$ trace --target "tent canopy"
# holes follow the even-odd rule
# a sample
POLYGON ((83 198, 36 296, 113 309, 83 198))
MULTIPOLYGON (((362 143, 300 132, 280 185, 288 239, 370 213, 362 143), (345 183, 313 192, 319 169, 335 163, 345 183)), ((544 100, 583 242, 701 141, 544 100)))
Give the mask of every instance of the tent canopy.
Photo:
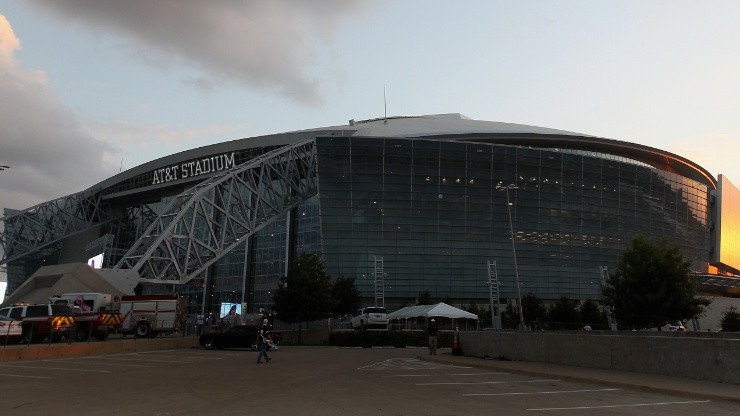
POLYGON ((465 311, 442 302, 432 305, 419 305, 406 307, 389 314, 389 320, 394 320, 421 317, 441 317, 457 319, 461 318, 478 320, 478 316, 472 313, 465 311))

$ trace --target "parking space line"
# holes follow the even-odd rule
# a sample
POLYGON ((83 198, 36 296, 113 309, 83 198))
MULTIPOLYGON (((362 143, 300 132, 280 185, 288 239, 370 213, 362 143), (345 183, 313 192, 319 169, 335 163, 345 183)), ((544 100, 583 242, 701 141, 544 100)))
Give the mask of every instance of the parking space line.
POLYGON ((358 368, 358 370, 434 370, 457 369, 468 369, 473 367, 467 366, 461 366, 449 364, 442 364, 422 361, 417 358, 392 358, 383 361, 358 368))
MULTIPOLYGON (((168 357, 183 358, 201 360, 210 360, 208 359, 219 360, 224 359, 224 358, 216 356, 194 355, 173 355, 169 354, 171 355, 161 355, 162 358, 163 357, 168 357)), ((151 354, 148 354, 149 357, 160 357, 161 356, 156 356, 151 354)))
POLYGON ((103 370, 91 370, 85 369, 69 368, 47 367, 32 366, 14 365, 10 365, 4 364, 0 366, 0 367, 5 368, 15 368, 32 369, 55 370, 70 371, 89 372, 108 373, 111 371, 103 370))
POLYGON ((637 407, 650 406, 671 405, 686 404, 690 404, 705 403, 712 402, 709 400, 701 400, 697 401, 687 401, 665 402, 643 403, 626 404, 618 405, 585 406, 573 407, 549 408, 537 408, 525 409, 531 411, 546 411, 569 410, 583 410, 605 408, 637 407))
POLYGON ((532 380, 510 381, 497 381, 475 382, 441 382, 427 383, 423 383, 415 384, 418 386, 443 385, 470 385, 493 384, 502 384, 525 383, 552 382, 557 382, 562 381, 559 379, 536 379, 532 380))
POLYGON ((464 396, 496 396, 519 395, 525 395, 548 394, 577 393, 609 391, 622 390, 618 388, 604 388, 602 389, 591 389, 569 390, 548 391, 532 392, 519 392, 497 393, 471 393, 461 394, 464 396))
POLYGON ((9 377, 25 378, 42 379, 50 379, 53 377, 47 376, 34 376, 24 375, 4 374, 0 373, 0 376, 9 377))
POLYGON ((407 374, 387 375, 382 377, 428 377, 451 376, 468 376, 491 375, 509 375, 512 373, 504 372, 492 372, 488 373, 472 373, 450 374, 438 374, 440 373, 432 374, 407 374))
MULTIPOLYGON (((142 368, 147 368, 151 367, 150 365, 136 364, 109 363, 105 362, 98 362, 92 363, 92 362, 88 364, 110 366, 137 367, 142 368)), ((73 359, 59 359, 57 360, 45 360, 45 362, 62 362, 64 361, 68 362, 73 359)), ((81 360, 79 359, 87 360, 91 360, 101 358, 99 357, 77 357, 76 360, 81 360)))
POLYGON ((100 357, 97 359, 106 360, 111 360, 134 361, 144 362, 167 363, 189 364, 193 364, 193 361, 186 361, 164 360, 149 359, 137 358, 111 357, 100 357))

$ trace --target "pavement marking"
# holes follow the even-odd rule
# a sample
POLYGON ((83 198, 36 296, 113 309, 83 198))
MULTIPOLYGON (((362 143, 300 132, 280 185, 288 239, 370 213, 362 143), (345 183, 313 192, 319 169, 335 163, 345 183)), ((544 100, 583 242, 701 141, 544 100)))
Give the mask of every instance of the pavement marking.
POLYGON ((423 361, 416 358, 392 358, 383 361, 362 367, 359 367, 358 370, 436 370, 460 368, 473 368, 469 366, 460 366, 448 364, 443 364, 423 361))
POLYGON ((164 363, 168 363, 189 364, 193 364, 193 361, 186 361, 164 360, 149 359, 135 358, 126 358, 122 357, 118 358, 110 357, 101 357, 98 359, 107 360, 111 360, 134 361, 145 362, 164 363))
MULTIPOLYGON (((184 358, 200 360, 210 360, 208 359, 221 360, 225 358, 215 356, 195 355, 181 355, 177 354, 179 355, 174 355, 174 357, 179 358, 184 358)), ((171 355, 161 355, 164 357, 173 357, 173 355, 169 354, 171 355)), ((155 357, 159 357, 150 354, 150 355, 147 356, 155 357)))
POLYGON ((17 365, 10 365, 4 364, 0 366, 0 367, 5 368, 15 368, 34 369, 55 370, 70 371, 91 372, 106 373, 110 373, 110 371, 104 370, 90 370, 86 369, 68 368, 46 367, 29 366, 17 365))
POLYGON ((519 395, 551 394, 574 393, 594 392, 607 391, 616 391, 622 389, 616 388, 605 388, 603 389, 592 389, 570 390, 547 391, 535 392, 520 392, 498 393, 472 393, 462 394, 462 396, 496 396, 519 395))
POLYGON ((25 378, 42 379, 50 379, 53 377, 47 376, 36 376, 22 375, 4 374, 0 374, 0 376, 11 377, 25 378))
POLYGON ((525 383, 550 382, 557 382, 562 381, 559 379, 536 379, 532 380, 510 381, 497 381, 475 382, 443 382, 425 383, 421 383, 415 384, 418 386, 445 385, 470 385, 493 384, 502 384, 525 383))
POLYGON ((504 372, 490 372, 488 373, 471 373, 449 374, 407 374, 387 375, 382 377, 429 377, 450 376, 469 376, 492 375, 509 375, 512 373, 504 372))
MULTIPOLYGON (((116 366, 131 367, 148 368, 152 367, 151 365, 135 364, 110 363, 103 362, 98 362, 94 363, 88 363, 88 364, 108 366, 116 366)), ((106 359, 102 357, 78 357, 74 359, 79 360, 81 358, 85 360, 102 359, 106 359)), ((44 360, 47 362, 61 362, 64 360, 72 360, 70 359, 59 359, 57 360, 44 360)))
POLYGON ((585 410, 589 409, 610 408, 630 407, 653 406, 665 405, 686 404, 707 403, 711 400, 701 400, 699 401, 686 401, 666 402, 644 403, 627 404, 619 405, 586 406, 574 407, 550 408, 531 408, 525 410, 532 411, 545 411, 568 410, 585 410))

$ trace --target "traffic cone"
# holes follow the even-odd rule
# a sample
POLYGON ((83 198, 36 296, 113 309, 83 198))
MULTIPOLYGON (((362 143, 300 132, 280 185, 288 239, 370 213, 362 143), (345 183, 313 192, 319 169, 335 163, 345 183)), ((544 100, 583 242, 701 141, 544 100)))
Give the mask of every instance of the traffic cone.
POLYGON ((459 342, 458 335, 459 334, 455 334, 453 344, 452 351, 452 355, 453 355, 457 356, 462 355, 462 350, 459 342))

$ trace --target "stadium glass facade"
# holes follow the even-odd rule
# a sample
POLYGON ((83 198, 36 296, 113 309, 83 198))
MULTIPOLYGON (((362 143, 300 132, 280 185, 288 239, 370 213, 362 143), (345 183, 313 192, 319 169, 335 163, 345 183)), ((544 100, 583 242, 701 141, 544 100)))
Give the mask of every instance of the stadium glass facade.
MULTIPOLYGON (((703 169, 686 161, 684 171, 661 160, 676 156, 645 147, 539 128, 491 123, 455 120, 421 117, 444 133, 418 129, 413 118, 369 121, 331 128, 228 142, 170 156, 110 179, 101 186, 104 200, 117 215, 87 233, 68 237, 7 263, 10 293, 41 265, 85 260, 93 253, 82 250, 84 244, 110 235, 112 243, 106 249, 106 267, 114 266, 174 197, 194 183, 194 177, 169 179, 168 166, 195 166, 192 161, 224 160, 224 167, 241 164, 268 151, 308 138, 315 140, 318 193, 278 217, 217 260, 204 274, 180 286, 148 284, 141 289, 146 293, 179 291, 186 299, 189 314, 212 311, 224 303, 246 305, 248 313, 269 310, 279 277, 285 275, 288 262, 302 252, 319 253, 325 261, 327 273, 333 277, 354 277, 366 303, 372 303, 375 294, 374 260, 383 259, 385 305, 391 310, 414 301, 423 291, 454 304, 489 303, 487 262, 496 263, 502 301, 516 297, 512 232, 522 294, 532 293, 544 300, 555 300, 563 296, 578 300, 600 298, 601 269, 614 267, 623 249, 639 234, 654 240, 664 238, 679 247, 696 272, 706 272, 713 247, 711 201, 716 185, 703 169), (389 125, 410 123, 392 134, 384 134, 389 125), (515 185, 508 195, 500 188, 515 185)), ((5 221, 6 230, 19 223, 5 221)))
POLYGON ((680 247, 696 269, 706 268, 709 233, 707 184, 657 170, 639 162, 612 155, 589 152, 417 139, 369 139, 363 137, 318 139, 320 191, 324 257, 332 276, 357 277, 358 286, 367 297, 374 288, 371 273, 374 257, 384 258, 385 297, 408 303, 427 290, 435 297, 458 301, 487 299, 487 261, 496 261, 502 297, 515 297, 514 266, 505 192, 497 191, 497 186, 517 185, 510 193, 512 220, 522 291, 550 300, 565 296, 574 299, 597 299, 600 295, 600 268, 614 266, 624 247, 638 234, 654 239, 665 238, 680 247))

